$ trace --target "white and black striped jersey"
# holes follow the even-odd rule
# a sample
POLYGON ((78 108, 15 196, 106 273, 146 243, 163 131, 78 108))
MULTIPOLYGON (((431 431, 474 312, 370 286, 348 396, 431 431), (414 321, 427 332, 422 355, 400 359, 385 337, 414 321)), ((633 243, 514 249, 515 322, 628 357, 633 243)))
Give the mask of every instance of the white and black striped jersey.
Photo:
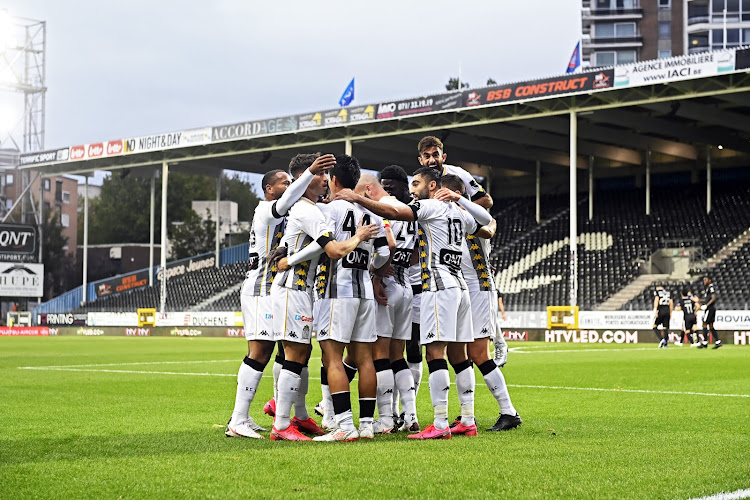
MULTIPOLYGON (((312 201, 303 197, 289 211, 285 232, 280 244, 287 246, 289 257, 300 251, 315 240, 322 247, 332 240, 332 231, 319 207, 312 201)), ((314 287, 315 271, 319 259, 318 255, 313 258, 299 263, 282 272, 277 273, 272 285, 312 293, 314 287)))
POLYGON ((250 232, 248 269, 241 293, 245 295, 260 296, 268 295, 276 270, 267 260, 268 253, 278 247, 284 233, 286 218, 277 213, 275 209, 276 201, 260 201, 255 211, 250 232))
POLYGON ((467 234, 462 245, 462 255, 461 266, 464 278, 470 293, 482 291, 495 291, 495 283, 488 262, 488 258, 491 246, 489 240, 471 234, 467 234))
MULTIPOLYGON (((391 263, 394 271, 394 275, 382 279, 387 291, 389 285, 397 284, 401 286, 406 286, 410 285, 410 281, 408 271, 417 236, 417 223, 413 221, 389 221, 393 235, 396 241, 396 249, 393 255, 391 263)), ((380 199, 378 202, 394 206, 408 206, 392 196, 387 196, 380 199)))
POLYGON ((332 230, 332 238, 338 241, 346 241, 354 236, 360 224, 364 225, 377 224, 380 230, 375 239, 362 242, 351 252, 340 259, 333 260, 324 254, 320 258, 316 279, 316 298, 342 298, 340 297, 374 299, 372 284, 369 270, 376 248, 388 248, 385 236, 382 219, 378 216, 358 205, 342 200, 336 200, 324 205, 319 206, 332 230))
POLYGON ((450 174, 458 176, 464 183, 468 197, 473 201, 474 201, 486 195, 486 192, 470 173, 461 167, 447 164, 443 164, 442 175, 450 174))
POLYGON ((462 246, 466 234, 472 234, 476 232, 479 226, 476 220, 467 212, 454 203, 429 199, 419 201, 409 205, 418 223, 418 243, 416 248, 419 253, 419 262, 421 283, 423 291, 435 291, 457 287, 467 289, 461 270, 462 246))

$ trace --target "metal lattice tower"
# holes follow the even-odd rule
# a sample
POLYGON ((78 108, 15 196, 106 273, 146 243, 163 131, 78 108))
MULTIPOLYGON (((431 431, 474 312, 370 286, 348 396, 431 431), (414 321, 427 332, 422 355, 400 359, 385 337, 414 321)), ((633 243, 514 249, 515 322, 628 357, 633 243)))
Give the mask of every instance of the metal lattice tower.
MULTIPOLYGON (((0 130, 0 169, 14 168, 18 163, 18 154, 44 150, 45 132, 46 56, 46 22, 24 18, 10 16, 7 10, 0 9, 0 88, 5 98, 0 104, 0 115, 12 116, 14 107, 23 108, 23 114, 13 123, 5 123, 6 130, 0 130), (23 94, 23 103, 18 102, 12 94, 23 94), (10 109, 2 110, 4 102, 10 109)), ((37 217, 32 193, 29 189, 29 194, 24 197, 21 206, 22 222, 30 222, 37 217)), ((0 215, 5 215, 7 209, 4 190, 1 194, 0 215)), ((29 183, 29 173, 24 172, 22 176, 22 185, 25 190, 29 183)))

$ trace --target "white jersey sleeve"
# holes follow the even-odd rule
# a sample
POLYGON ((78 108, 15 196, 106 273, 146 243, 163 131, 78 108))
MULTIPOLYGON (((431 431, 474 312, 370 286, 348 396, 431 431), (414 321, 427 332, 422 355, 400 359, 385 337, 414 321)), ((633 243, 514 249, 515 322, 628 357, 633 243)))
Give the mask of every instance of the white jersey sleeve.
POLYGON ((449 174, 458 176, 464 182, 467 194, 473 202, 487 195, 485 191, 469 172, 462 168, 454 165, 444 164, 442 175, 449 174))

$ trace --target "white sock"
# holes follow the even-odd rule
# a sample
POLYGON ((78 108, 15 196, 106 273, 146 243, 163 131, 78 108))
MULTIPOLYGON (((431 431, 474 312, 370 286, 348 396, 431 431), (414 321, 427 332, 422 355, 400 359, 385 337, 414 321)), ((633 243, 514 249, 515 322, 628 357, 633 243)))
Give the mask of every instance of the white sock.
POLYGON ((253 400, 263 373, 254 369, 244 362, 242 362, 238 371, 236 397, 235 404, 231 419, 231 424, 237 424, 248 419, 249 407, 253 400))
POLYGON ((463 370, 456 374, 456 385, 458 394, 458 398, 461 406, 461 423, 466 426, 474 425, 474 406, 475 384, 475 374, 473 366, 463 370))
POLYGON ((440 369, 430 373, 428 380, 431 399, 435 414, 434 421, 434 425, 437 429, 442 430, 448 427, 448 418, 447 414, 448 402, 448 394, 450 386, 450 377, 447 369, 440 369))
POLYGON ((379 419, 387 425, 393 425, 393 407, 394 375, 392 369, 389 369, 376 372, 377 384, 377 407, 379 419))
POLYGON ((278 382, 280 374, 283 368, 283 365, 275 361, 272 368, 273 372, 273 388, 274 398, 277 402, 278 398, 278 382))
POLYGON ((405 369, 397 371, 394 376, 395 380, 395 385, 399 393, 401 402, 405 416, 404 419, 406 423, 411 423, 417 420, 416 407, 416 389, 413 376, 410 370, 405 369))
POLYGON ((285 430, 290 424, 290 414, 291 408, 297 396, 301 382, 300 376, 288 370, 283 369, 280 373, 278 383, 278 398, 276 401, 276 414, 274 422, 274 427, 278 430, 285 430))
POLYGON ((334 414, 333 405, 330 389, 330 387, 327 383, 326 385, 321 385, 322 390, 324 415, 324 420, 332 418, 334 414))
POLYGON ((303 421, 309 419, 310 417, 307 410, 306 403, 306 397, 309 385, 309 370, 306 365, 302 370, 300 376, 301 380, 299 390, 296 398, 294 402, 294 409, 295 417, 303 421))
POLYGON ((415 385, 415 395, 418 395, 420 384, 421 386, 421 381, 423 373, 423 363, 415 363, 407 362, 408 365, 413 377, 415 385))
POLYGON ((499 404, 501 414, 514 415, 517 413, 511 402, 506 383, 503 375, 499 368, 496 368, 483 377, 488 388, 499 404))

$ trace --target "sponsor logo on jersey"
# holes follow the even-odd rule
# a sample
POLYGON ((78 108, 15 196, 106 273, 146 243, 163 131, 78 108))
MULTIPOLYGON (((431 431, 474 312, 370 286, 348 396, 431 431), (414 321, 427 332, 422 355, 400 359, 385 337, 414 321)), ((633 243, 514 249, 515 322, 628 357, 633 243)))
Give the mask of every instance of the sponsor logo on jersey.
POLYGON ((310 322, 314 321, 313 320, 313 318, 302 315, 295 315, 294 319, 297 321, 310 322))
POLYGON ((453 251, 446 249, 441 249, 440 254, 440 263, 452 268, 460 268, 461 264, 461 260, 462 254, 460 251, 453 251))
POLYGON ((370 256, 368 251, 356 247, 354 250, 342 258, 342 267, 348 269, 352 269, 367 270, 370 262, 370 256))

